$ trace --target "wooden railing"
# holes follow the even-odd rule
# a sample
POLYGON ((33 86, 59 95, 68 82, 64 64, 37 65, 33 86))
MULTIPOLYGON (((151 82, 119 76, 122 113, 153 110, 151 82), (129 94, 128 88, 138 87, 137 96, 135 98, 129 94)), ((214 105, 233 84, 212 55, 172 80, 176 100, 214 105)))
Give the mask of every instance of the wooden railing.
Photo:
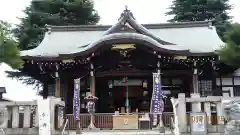
MULTIPOLYGON (((104 129, 112 129, 113 127, 113 117, 114 113, 97 113, 93 116, 95 116, 95 125, 97 128, 104 129)), ((163 122, 165 127, 167 127, 171 128, 172 127, 171 120, 172 116, 173 118, 173 113, 171 112, 164 112, 163 115, 163 122)), ((84 128, 88 128, 88 126, 90 123, 90 115, 88 114, 82 114, 80 115, 80 119, 81 127, 84 128)), ((69 126, 68 124, 67 129, 71 130, 76 129, 76 120, 75 122, 73 114, 67 114, 66 117, 69 121, 69 126)), ((140 117, 145 114, 139 113, 139 117, 140 117)), ((150 116, 151 118, 151 113, 150 116)))

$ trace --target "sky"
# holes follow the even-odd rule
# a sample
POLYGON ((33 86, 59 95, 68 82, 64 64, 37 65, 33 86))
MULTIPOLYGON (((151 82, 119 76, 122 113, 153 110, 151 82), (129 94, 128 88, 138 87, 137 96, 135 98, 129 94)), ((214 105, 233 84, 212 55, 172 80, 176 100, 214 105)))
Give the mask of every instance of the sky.
MULTIPOLYGON (((129 10, 131 10, 134 16, 138 22, 143 24, 150 23, 164 23, 170 18, 164 15, 168 11, 167 9, 171 4, 173 0, 95 0, 95 9, 97 10, 101 17, 99 24, 115 24, 120 16, 120 15, 125 8, 125 5, 127 5, 129 10)), ((7 92, 4 96, 5 98, 18 101, 27 101, 36 99, 40 98, 36 94, 36 90, 33 90, 33 87, 25 85, 15 79, 11 79, 6 77, 5 70, 11 70, 11 68, 5 64, 0 65, 0 87, 5 85, 7 92)), ((17 19, 24 16, 23 10, 30 4, 31 0, 0 0, 0 20, 7 21, 12 24, 18 24, 21 22, 17 19)), ((233 22, 240 22, 240 0, 230 0, 230 4, 233 5, 233 9, 230 11, 230 15, 233 16, 233 22)))

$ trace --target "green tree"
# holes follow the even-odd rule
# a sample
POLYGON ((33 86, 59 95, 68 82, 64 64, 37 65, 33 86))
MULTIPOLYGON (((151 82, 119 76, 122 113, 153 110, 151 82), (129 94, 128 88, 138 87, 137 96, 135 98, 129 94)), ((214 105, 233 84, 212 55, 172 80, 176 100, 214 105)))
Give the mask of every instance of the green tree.
POLYGON ((5 63, 9 65, 13 68, 16 69, 22 68, 23 62, 20 57, 20 55, 19 50, 17 46, 17 42, 15 41, 14 40, 11 35, 11 25, 6 22, 0 20, 0 64, 4 62, 5 63))
POLYGON ((226 34, 225 32, 226 45, 221 48, 223 49, 219 50, 220 61, 225 63, 225 64, 233 66, 239 68, 240 66, 240 24, 235 23, 237 24, 232 24, 231 27, 228 28, 226 34))
POLYGON ((227 11, 231 9, 231 5, 229 5, 229 0, 174 0, 172 4, 169 8, 170 11, 165 14, 170 15, 174 17, 168 21, 173 22, 180 22, 199 21, 204 21, 209 20, 213 21, 214 25, 217 27, 218 33, 222 38, 223 36, 224 31, 225 33, 226 28, 229 24, 228 20, 231 18, 228 14, 227 11))
MULTIPOLYGON (((32 49, 39 45, 43 38, 46 31, 46 25, 55 25, 59 26, 68 25, 83 25, 94 24, 98 23, 100 18, 94 7, 92 0, 43 0, 35 1, 33 0, 30 5, 30 6, 25 9, 24 12, 27 15, 23 18, 20 18, 21 22, 13 31, 13 33, 19 43, 18 47, 21 50, 25 50, 32 49)), ((16 78, 24 83, 28 85, 33 84, 37 88, 41 87, 40 82, 31 77, 27 76, 22 72, 8 72, 9 77, 16 78)))
POLYGON ((97 12, 95 11, 94 6, 91 0, 43 0, 39 1, 32 1, 29 7, 27 7, 24 11, 27 17, 21 18, 21 24, 17 26, 17 27, 14 31, 15 36, 19 42, 19 47, 21 50, 25 50, 35 48, 41 41, 46 30, 45 24, 52 25, 58 25, 56 26, 65 25, 77 25, 96 24, 99 20, 100 18, 97 12))

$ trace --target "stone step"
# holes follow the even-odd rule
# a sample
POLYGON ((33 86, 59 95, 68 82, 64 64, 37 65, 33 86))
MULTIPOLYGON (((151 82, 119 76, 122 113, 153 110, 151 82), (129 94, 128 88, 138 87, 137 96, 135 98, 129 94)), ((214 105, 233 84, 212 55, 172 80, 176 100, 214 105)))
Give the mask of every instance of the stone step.
MULTIPOLYGON (((170 132, 160 133, 159 131, 155 130, 100 130, 96 131, 82 131, 82 135, 174 135, 170 132)), ((76 132, 74 131, 70 131, 69 130, 69 135, 76 135, 76 132)), ((68 134, 67 130, 65 135, 67 135, 68 134)))

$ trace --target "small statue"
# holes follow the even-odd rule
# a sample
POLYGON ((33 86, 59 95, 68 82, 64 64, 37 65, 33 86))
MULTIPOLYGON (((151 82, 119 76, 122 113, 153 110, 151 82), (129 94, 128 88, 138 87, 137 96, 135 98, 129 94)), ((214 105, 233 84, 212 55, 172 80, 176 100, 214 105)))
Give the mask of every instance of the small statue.
POLYGON ((98 98, 94 96, 91 94, 85 98, 87 101, 87 107, 88 111, 90 114, 91 118, 90 119, 90 123, 88 127, 90 129, 95 129, 96 128, 94 124, 95 120, 94 118, 95 108, 95 102, 98 98))
POLYGON ((226 102, 222 101, 225 113, 225 118, 227 123, 225 127, 225 130, 224 135, 233 135, 237 134, 236 135, 240 133, 240 102, 234 102, 228 101, 226 102))

